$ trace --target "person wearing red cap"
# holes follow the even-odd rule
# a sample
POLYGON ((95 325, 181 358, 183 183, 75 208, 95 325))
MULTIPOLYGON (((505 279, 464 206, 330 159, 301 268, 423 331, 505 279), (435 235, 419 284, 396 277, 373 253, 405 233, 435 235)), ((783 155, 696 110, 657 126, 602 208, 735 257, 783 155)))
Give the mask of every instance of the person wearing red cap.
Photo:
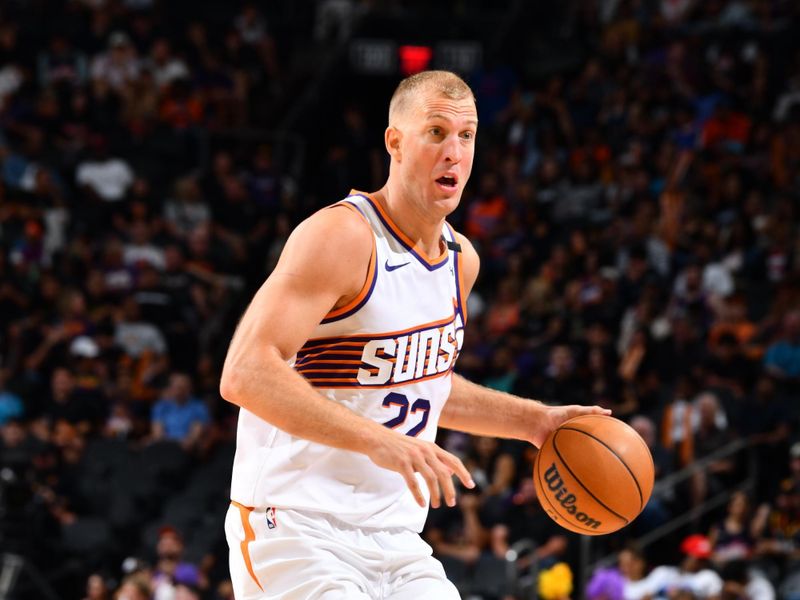
POLYGON ((696 598, 717 598, 722 590, 723 582, 720 576, 710 566, 710 558, 713 550, 711 542, 707 536, 700 534, 691 534, 682 541, 680 548, 685 557, 681 565, 681 574, 677 587, 681 589, 691 591, 696 598))
POLYGON ((712 549, 709 539, 702 534, 692 534, 684 539, 679 547, 685 556, 680 568, 672 566, 658 566, 645 576, 641 577, 644 567, 644 557, 641 552, 634 548, 628 548, 620 554, 620 569, 625 577, 624 600, 641 600, 653 598, 673 598, 686 591, 699 600, 716 600, 721 594, 723 582, 719 575, 708 567, 712 549))

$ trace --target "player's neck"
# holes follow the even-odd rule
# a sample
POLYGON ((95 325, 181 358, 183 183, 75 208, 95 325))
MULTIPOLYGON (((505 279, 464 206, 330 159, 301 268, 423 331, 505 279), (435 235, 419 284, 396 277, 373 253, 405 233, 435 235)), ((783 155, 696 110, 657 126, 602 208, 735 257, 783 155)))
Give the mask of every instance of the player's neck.
POLYGON ((420 214, 413 203, 401 201, 401 191, 392 190, 388 184, 372 195, 381 205, 391 219, 404 235, 414 242, 416 246, 432 258, 438 258, 445 250, 442 243, 442 227, 445 219, 435 220, 429 215, 420 214))

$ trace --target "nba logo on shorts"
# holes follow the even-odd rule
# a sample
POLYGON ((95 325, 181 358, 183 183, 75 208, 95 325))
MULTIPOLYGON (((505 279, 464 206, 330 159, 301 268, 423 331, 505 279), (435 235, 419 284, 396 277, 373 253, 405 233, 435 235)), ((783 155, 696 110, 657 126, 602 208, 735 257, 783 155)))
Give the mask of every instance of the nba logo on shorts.
POLYGON ((267 525, 270 530, 276 528, 277 524, 275 513, 275 507, 266 507, 266 519, 267 525))

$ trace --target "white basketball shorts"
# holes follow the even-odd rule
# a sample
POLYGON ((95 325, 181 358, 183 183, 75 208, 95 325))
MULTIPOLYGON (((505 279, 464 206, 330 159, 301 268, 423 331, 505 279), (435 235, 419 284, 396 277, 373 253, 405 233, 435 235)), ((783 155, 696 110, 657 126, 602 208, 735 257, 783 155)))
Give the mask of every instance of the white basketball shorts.
POLYGON ((447 580, 441 564, 432 557, 432 548, 413 531, 402 529, 375 529, 354 527, 322 513, 301 512, 285 509, 248 508, 234 502, 227 513, 225 529, 230 552, 230 571, 236 600, 456 600, 460 598, 455 586, 447 580))

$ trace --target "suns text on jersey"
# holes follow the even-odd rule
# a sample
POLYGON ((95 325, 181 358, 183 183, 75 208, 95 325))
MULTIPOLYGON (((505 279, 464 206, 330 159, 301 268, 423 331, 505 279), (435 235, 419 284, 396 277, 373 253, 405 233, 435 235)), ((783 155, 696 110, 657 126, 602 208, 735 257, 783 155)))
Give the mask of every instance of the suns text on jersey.
POLYGON ((397 336, 371 340, 364 346, 361 358, 362 362, 372 368, 359 368, 357 375, 357 381, 364 386, 410 382, 442 374, 451 370, 463 343, 463 322, 460 314, 456 314, 454 320, 447 324, 402 334, 397 336))

